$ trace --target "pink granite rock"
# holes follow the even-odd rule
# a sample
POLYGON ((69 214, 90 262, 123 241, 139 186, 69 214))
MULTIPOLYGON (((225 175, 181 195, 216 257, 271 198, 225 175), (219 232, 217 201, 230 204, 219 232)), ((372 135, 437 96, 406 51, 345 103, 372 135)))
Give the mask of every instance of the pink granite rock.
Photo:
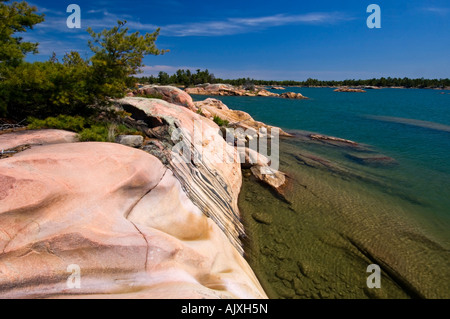
POLYGON ((195 112, 197 110, 190 95, 184 91, 178 88, 171 86, 145 86, 139 89, 138 89, 136 93, 142 95, 146 95, 161 96, 162 99, 168 102, 186 107, 190 109, 195 112))
POLYGON ((227 144, 220 133, 219 127, 212 121, 183 107, 156 99, 134 98, 125 98, 117 101, 118 105, 135 117, 139 117, 143 120, 155 126, 152 130, 160 140, 165 141, 167 147, 158 149, 158 156, 168 164, 178 179, 188 191, 190 198, 202 211, 206 215, 211 217, 227 235, 232 244, 241 252, 243 252, 239 238, 244 232, 237 203, 242 183, 241 165, 235 148, 227 144), (178 136, 175 141, 173 139, 178 136))
POLYGON ((247 263, 214 221, 207 217, 189 199, 178 180, 157 158, 142 151, 116 144, 102 143, 76 143, 41 146, 35 146, 10 158, 0 160, 0 298, 265 298, 265 294, 247 263), (81 269, 79 287, 71 285, 73 267, 81 269))
POLYGON ((60 130, 28 130, 24 131, 16 132, 5 134, 0 135, 0 150, 5 150, 14 148, 20 146, 25 145, 48 144, 72 143, 77 141, 78 134, 71 132, 60 130))

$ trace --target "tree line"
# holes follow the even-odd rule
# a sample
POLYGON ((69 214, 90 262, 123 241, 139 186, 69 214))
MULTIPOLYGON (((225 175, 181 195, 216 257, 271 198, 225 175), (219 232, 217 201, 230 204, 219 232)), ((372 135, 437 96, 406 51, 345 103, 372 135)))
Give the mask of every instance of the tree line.
POLYGON ((206 83, 220 83, 221 79, 216 79, 214 74, 210 73, 208 69, 204 70, 197 69, 195 73, 190 70, 186 70, 178 69, 174 74, 170 75, 167 73, 162 71, 156 76, 151 75, 151 76, 136 78, 139 82, 147 84, 153 84, 168 85, 172 84, 177 85, 181 85, 186 87, 193 86, 206 83))
POLYGON ((305 81, 295 81, 291 80, 277 81, 260 80, 247 78, 231 79, 225 79, 217 78, 207 69, 203 71, 199 69, 195 72, 180 69, 171 75, 165 72, 159 72, 159 76, 152 76, 137 78, 139 82, 147 84, 174 85, 178 85, 188 87, 206 83, 214 84, 219 83, 228 84, 236 86, 249 86, 253 85, 268 86, 291 86, 314 87, 328 87, 343 86, 358 87, 363 86, 386 87, 426 88, 441 88, 450 87, 450 79, 426 79, 422 78, 416 79, 411 79, 406 77, 402 78, 396 78, 386 77, 361 80, 350 79, 339 81, 323 81, 316 79, 309 78, 305 81))

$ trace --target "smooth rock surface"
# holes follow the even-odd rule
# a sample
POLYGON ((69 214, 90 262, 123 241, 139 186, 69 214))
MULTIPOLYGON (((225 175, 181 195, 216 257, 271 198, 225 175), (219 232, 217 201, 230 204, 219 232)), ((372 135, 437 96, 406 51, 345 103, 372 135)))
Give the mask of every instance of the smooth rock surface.
POLYGON ((50 130, 29 130, 4 134, 0 134, 0 150, 4 149, 5 150, 14 148, 19 146, 26 145, 42 145, 49 144, 72 143, 78 141, 78 134, 71 132, 60 130, 56 130, 52 129, 50 130))
POLYGON ((102 143, 75 143, 33 147, 10 158, 0 160, 0 298, 264 298, 265 294, 245 260, 213 220, 207 218, 189 198, 179 181, 157 158, 142 151, 116 144, 102 143), (78 265, 81 270, 80 289, 67 287, 70 265, 78 265))
POLYGON ((150 85, 148 86, 144 86, 136 91, 135 90, 134 95, 161 95, 162 99, 168 102, 186 107, 196 112, 196 109, 191 96, 184 91, 176 87, 170 86, 160 86, 150 85))

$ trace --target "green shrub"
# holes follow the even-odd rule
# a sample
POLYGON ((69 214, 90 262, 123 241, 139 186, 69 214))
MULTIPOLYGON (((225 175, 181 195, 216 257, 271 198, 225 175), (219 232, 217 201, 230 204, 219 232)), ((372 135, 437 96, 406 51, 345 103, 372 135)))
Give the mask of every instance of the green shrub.
POLYGON ((163 95, 158 93, 153 93, 155 94, 147 94, 139 95, 137 96, 142 97, 150 99, 159 99, 163 100, 164 98, 164 96, 163 95))
POLYGON ((224 120, 219 117, 220 116, 215 115, 213 121, 214 119, 214 122, 218 125, 222 127, 223 126, 227 126, 229 125, 229 121, 228 120, 224 120))
POLYGON ((74 116, 60 115, 56 117, 50 117, 43 120, 32 118, 28 118, 29 125, 28 126, 29 129, 58 129, 72 131, 78 133, 81 142, 89 141, 108 142, 114 142, 116 137, 119 135, 141 135, 145 137, 143 133, 133 128, 130 128, 122 124, 109 123, 96 121, 95 119, 89 118, 84 118, 80 116, 74 116))
POLYGON ((85 125, 85 119, 80 116, 74 116, 60 115, 56 117, 49 117, 43 120, 41 120, 34 118, 28 118, 28 124, 29 122, 28 129, 58 129, 71 131, 79 133, 84 129, 85 125))
POLYGON ((159 29, 150 34, 142 35, 138 32, 130 33, 125 21, 118 21, 118 25, 110 29, 97 33, 90 28, 87 30, 92 39, 87 43, 93 54, 90 59, 83 59, 78 52, 66 53, 61 64, 54 54, 49 61, 29 63, 24 60, 26 53, 37 53, 37 43, 24 42, 15 33, 22 32, 36 24, 43 21, 43 16, 34 14, 37 9, 29 7, 26 2, 12 2, 0 1, 0 116, 6 116, 18 120, 22 120, 30 116, 42 119, 59 114, 89 116, 109 105, 112 99, 123 97, 127 87, 135 85, 135 80, 132 76, 139 73, 143 65, 143 56, 163 54, 167 51, 157 49, 155 42, 159 34, 159 29))
POLYGON ((81 142, 93 141, 100 142, 108 142, 109 140, 109 131, 107 126, 105 125, 98 125, 98 124, 92 126, 88 128, 83 129, 79 135, 79 138, 81 142))

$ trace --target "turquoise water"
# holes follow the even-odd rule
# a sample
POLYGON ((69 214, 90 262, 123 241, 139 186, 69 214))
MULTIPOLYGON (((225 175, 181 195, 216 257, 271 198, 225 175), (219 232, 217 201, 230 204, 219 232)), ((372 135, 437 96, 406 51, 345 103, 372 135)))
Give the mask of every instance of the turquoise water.
MULTIPOLYGON (((395 159, 401 164, 398 169, 389 172, 408 184, 409 192, 435 205, 437 214, 450 218, 450 91, 415 89, 393 89, 367 90, 367 93, 338 93, 330 88, 290 88, 286 91, 300 92, 310 100, 288 100, 276 98, 254 97, 219 97, 229 108, 247 111, 257 120, 288 130, 304 130, 347 139, 372 146, 379 152, 395 159)), ((284 91, 272 91, 278 93, 284 91)))
POLYGON ((249 262, 271 298, 403 298, 417 297, 450 298, 450 114, 450 91, 389 89, 369 90, 365 93, 339 93, 329 88, 288 88, 310 98, 309 100, 290 100, 262 97, 217 97, 231 108, 248 112, 257 120, 279 127, 295 135, 281 141, 281 170, 289 175, 289 184, 283 201, 255 182, 249 174, 245 176, 239 204, 249 238, 246 251, 249 262), (383 273, 383 290, 367 289, 365 267, 373 263, 381 265, 383 273), (311 132, 355 141, 360 144, 359 148, 313 141, 308 137, 311 132), (380 155, 395 159, 395 165, 370 165, 358 162, 350 157, 354 155, 380 155), (254 219, 255 214, 268 214, 271 223, 263 224, 254 219))

